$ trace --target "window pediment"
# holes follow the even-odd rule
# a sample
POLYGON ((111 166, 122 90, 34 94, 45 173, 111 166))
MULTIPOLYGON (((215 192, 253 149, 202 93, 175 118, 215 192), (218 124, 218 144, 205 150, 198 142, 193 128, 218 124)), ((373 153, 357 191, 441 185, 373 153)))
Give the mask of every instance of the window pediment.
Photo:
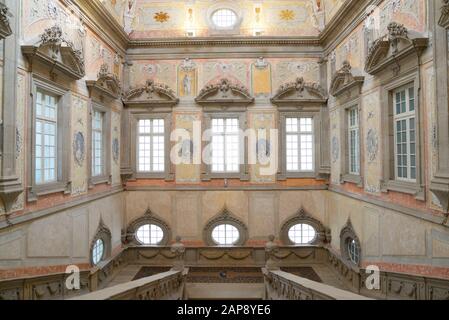
POLYGON ((121 91, 121 85, 119 80, 117 76, 109 72, 109 67, 107 64, 103 64, 100 69, 98 75, 97 80, 87 80, 86 84, 92 94, 94 90, 102 96, 106 95, 108 97, 114 99, 118 99, 120 95, 121 91))
POLYGON ((84 54, 82 49, 77 49, 72 41, 68 39, 66 39, 60 26, 56 25, 45 30, 43 34, 40 35, 40 40, 34 45, 28 45, 22 46, 22 51, 32 65, 36 61, 48 66, 52 73, 57 71, 75 80, 82 79, 85 75, 85 69, 84 54))
POLYGON ((145 85, 135 88, 130 89, 124 96, 124 101, 125 106, 147 106, 152 105, 167 106, 172 107, 178 104, 179 100, 176 96, 174 90, 167 85, 159 83, 157 83, 152 80, 147 80, 145 85))
POLYGON ((239 233, 239 238, 234 245, 238 245, 243 246, 246 242, 248 238, 248 230, 246 226, 240 219, 235 216, 225 207, 219 212, 219 214, 210 220, 209 221, 204 228, 203 232, 204 236, 204 241, 209 245, 217 245, 213 239, 212 233, 214 229, 218 226, 223 225, 229 225, 236 228, 239 233))
POLYGON ((365 77, 361 76, 355 76, 352 71, 352 68, 349 62, 345 61, 341 69, 335 73, 332 79, 330 90, 330 94, 335 97, 337 97, 351 89, 358 86, 359 88, 363 85, 365 77))
POLYGON ((6 5, 2 3, 0 3, 0 39, 4 39, 12 34, 12 30, 9 22, 9 18, 13 16, 12 15, 6 5))
POLYGON ((229 105, 246 106, 254 102, 255 99, 250 94, 248 89, 244 86, 231 83, 228 79, 221 79, 219 82, 205 86, 200 92, 198 96, 195 100, 198 104, 205 105, 229 105))
POLYGON ((420 55, 428 45, 428 39, 410 31, 402 25, 393 22, 388 25, 388 34, 376 40, 371 47, 369 51, 365 66, 365 71, 370 74, 374 75, 380 72, 389 66, 393 64, 400 66, 401 60, 414 53, 420 55))
POLYGON ((278 106, 285 105, 297 104, 306 103, 314 103, 323 104, 327 102, 327 97, 325 91, 319 84, 306 82, 303 77, 298 77, 295 82, 290 82, 280 86, 275 96, 271 100, 273 104, 278 106))
POLYGON ((442 8, 441 7, 442 14, 438 23, 439 23, 440 26, 444 28, 449 28, 449 0, 443 0, 444 2, 444 4, 442 8))
POLYGON ((139 242, 136 238, 136 233, 139 228, 144 225, 149 224, 155 225, 161 228, 163 232, 163 237, 159 245, 167 245, 171 239, 171 230, 168 224, 161 218, 157 215, 149 208, 148 208, 144 214, 144 215, 132 221, 129 225, 127 229, 126 234, 123 240, 124 244, 139 244, 139 242))

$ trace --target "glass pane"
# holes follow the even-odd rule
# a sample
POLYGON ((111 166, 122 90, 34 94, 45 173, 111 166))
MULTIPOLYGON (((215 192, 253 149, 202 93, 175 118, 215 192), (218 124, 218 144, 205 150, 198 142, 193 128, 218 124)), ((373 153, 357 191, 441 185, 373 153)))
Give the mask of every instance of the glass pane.
POLYGON ((219 245, 232 245, 236 243, 239 239, 240 238, 240 234, 238 230, 235 226, 228 224, 223 224, 214 228, 212 232, 212 239, 219 245))

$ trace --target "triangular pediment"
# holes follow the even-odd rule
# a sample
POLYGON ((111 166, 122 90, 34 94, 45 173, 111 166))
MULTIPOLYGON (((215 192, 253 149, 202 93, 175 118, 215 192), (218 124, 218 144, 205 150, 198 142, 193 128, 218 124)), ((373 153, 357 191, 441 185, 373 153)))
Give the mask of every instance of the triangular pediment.
POLYGON ((365 71, 372 75, 377 74, 394 63, 396 68, 400 67, 401 60, 412 54, 418 54, 419 57, 423 51, 428 45, 428 39, 408 30, 404 26, 394 22, 393 22, 388 25, 388 34, 376 40, 371 47, 369 51, 365 66, 365 71))
POLYGON ((66 39, 60 26, 56 25, 45 30, 43 34, 40 35, 40 40, 34 45, 28 45, 22 46, 22 51, 32 64, 36 60, 48 66, 52 73, 57 71, 75 80, 82 79, 85 75, 85 63, 82 49, 77 49, 71 40, 66 39))
POLYGON ((291 82, 281 85, 274 97, 271 99, 272 103, 276 105, 291 104, 298 104, 317 103, 321 104, 326 103, 327 99, 326 94, 324 90, 319 84, 306 82, 302 77, 298 77, 294 82, 291 82))
POLYGON ((242 85, 235 84, 231 83, 228 79, 221 79, 219 82, 205 86, 200 92, 198 96, 195 100, 198 104, 208 105, 248 105, 254 102, 254 99, 249 92, 247 88, 242 85))
POLYGON ((12 17, 12 16, 8 8, 5 4, 1 3, 0 4, 0 39, 4 39, 12 34, 12 30, 9 22, 9 18, 12 17))
POLYGON ((109 72, 109 67, 107 64, 103 64, 100 69, 98 75, 97 80, 90 80, 86 81, 86 84, 91 91, 96 91, 102 96, 106 95, 110 98, 114 99, 118 99, 120 95, 121 91, 121 85, 119 80, 117 76, 109 72))
POLYGON ((157 83, 152 80, 147 80, 145 85, 130 89, 124 96, 124 104, 127 106, 174 106, 179 103, 179 99, 176 96, 174 91, 168 85, 157 83))
POLYGON ((330 94, 336 97, 353 88, 359 86, 360 88, 363 84, 365 78, 362 76, 357 76, 353 74, 352 68, 349 62, 345 61, 341 69, 335 73, 332 79, 330 89, 330 94))

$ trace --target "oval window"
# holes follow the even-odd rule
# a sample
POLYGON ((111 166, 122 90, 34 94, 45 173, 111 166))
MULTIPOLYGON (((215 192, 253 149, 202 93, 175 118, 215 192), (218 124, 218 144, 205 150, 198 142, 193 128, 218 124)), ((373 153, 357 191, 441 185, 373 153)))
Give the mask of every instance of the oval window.
POLYGON ((147 224, 139 227, 136 232, 136 237, 138 241, 142 244, 147 245, 157 245, 161 243, 164 237, 164 233, 162 229, 158 226, 153 224, 147 224))
POLYGON ((311 226, 307 224, 296 224, 289 229, 288 235, 291 242, 298 245, 301 244, 308 244, 312 243, 315 239, 316 237, 316 233, 315 229, 311 226))
POLYGON ((92 261, 94 265, 97 265, 99 262, 103 260, 104 254, 104 243, 102 239, 97 239, 93 247, 92 252, 92 261))
POLYGON ((229 224, 221 224, 223 225, 219 225, 213 229, 212 234, 212 239, 219 245, 233 245, 238 241, 240 237, 240 233, 238 229, 234 226, 229 224))
POLYGON ((219 9, 212 14, 212 21, 214 25, 220 28, 232 28, 237 22, 237 15, 233 10, 227 9, 219 9))
POLYGON ((350 259, 354 264, 358 265, 360 260, 360 249, 358 243, 353 239, 348 239, 348 255, 350 259))

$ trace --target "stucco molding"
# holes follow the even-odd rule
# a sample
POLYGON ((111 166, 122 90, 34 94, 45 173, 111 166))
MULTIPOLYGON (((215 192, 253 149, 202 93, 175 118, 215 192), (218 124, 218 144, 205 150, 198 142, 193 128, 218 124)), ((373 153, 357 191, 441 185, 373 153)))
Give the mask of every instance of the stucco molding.
POLYGON ((82 49, 77 49, 72 41, 66 38, 63 33, 62 28, 58 25, 54 25, 53 27, 45 29, 37 43, 33 45, 26 45, 22 46, 22 52, 28 59, 32 67, 35 62, 39 62, 47 66, 53 76, 56 70, 74 80, 81 80, 85 75, 85 68, 84 53, 82 49))
POLYGON ((353 69, 348 61, 344 61, 342 68, 335 73, 332 78, 330 89, 330 94, 335 97, 337 97, 341 95, 355 87, 358 87, 360 92, 363 85, 365 78, 364 76, 358 76, 353 74, 353 69))
POLYGON ((171 239, 172 235, 171 229, 169 225, 160 217, 156 214, 148 207, 143 216, 137 218, 132 221, 128 226, 125 234, 122 239, 124 244, 143 245, 137 238, 136 233, 139 228, 144 225, 151 224, 155 225, 159 227, 163 230, 163 237, 161 241, 158 245, 163 246, 167 245, 171 239))
POLYGON ((324 105, 327 101, 327 96, 325 90, 317 83, 306 82, 303 77, 299 77, 293 82, 291 82, 281 85, 277 92, 270 101, 277 106, 288 104, 316 103, 324 105))
POLYGON ((206 244, 210 246, 217 246, 217 243, 213 240, 212 236, 212 232, 214 228, 222 224, 228 224, 233 226, 237 228, 239 232, 239 238, 233 246, 243 246, 246 242, 248 238, 248 229, 246 225, 237 217, 230 212, 225 206, 215 217, 208 221, 203 230, 203 237, 206 244))
POLYGON ((289 245, 297 245, 292 242, 288 235, 289 231, 294 225, 299 224, 307 224, 311 226, 315 229, 316 237, 307 245, 314 245, 330 243, 331 241, 331 230, 323 225, 323 223, 317 219, 313 217, 303 208, 302 208, 292 216, 285 220, 281 228, 280 237, 283 243, 289 245))
POLYGON ((255 101, 254 97, 252 97, 249 91, 245 86, 236 84, 225 78, 223 78, 217 82, 212 84, 207 85, 202 89, 198 95, 195 100, 197 104, 208 106, 212 105, 241 106, 247 106, 255 101))
POLYGON ((0 39, 3 39, 9 36, 13 33, 12 29, 10 25, 9 18, 13 16, 12 15, 9 9, 5 4, 1 3, 0 4, 0 39))
POLYGON ((109 72, 109 64, 103 64, 100 68, 97 78, 97 80, 87 80, 86 85, 90 91, 91 96, 94 91, 98 93, 101 97, 106 96, 112 99, 119 99, 121 92, 121 83, 116 75, 109 72))
POLYGON ((449 0, 443 0, 443 5, 441 8, 441 16, 438 22, 439 25, 444 28, 449 28, 449 0))
POLYGON ((419 58, 429 43, 429 39, 422 36, 415 32, 409 30, 402 25, 392 21, 387 27, 388 33, 375 41, 369 50, 365 65, 365 71, 371 75, 375 75, 391 66, 396 74, 398 74, 401 66, 401 61, 410 55, 415 53, 419 58))
POLYGON ((178 104, 179 100, 176 96, 175 91, 166 84, 157 83, 153 80, 149 78, 144 85, 135 88, 131 88, 128 92, 124 93, 123 102, 126 107, 137 106, 167 106, 172 107, 178 104))

